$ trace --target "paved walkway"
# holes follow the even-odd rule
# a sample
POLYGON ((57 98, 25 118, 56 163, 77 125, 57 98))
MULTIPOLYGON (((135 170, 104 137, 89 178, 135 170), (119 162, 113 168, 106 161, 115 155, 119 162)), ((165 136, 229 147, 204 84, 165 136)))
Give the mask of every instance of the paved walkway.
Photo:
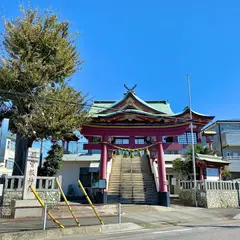
MULTIPOLYGON (((171 205, 171 208, 167 208, 159 206, 133 205, 122 205, 122 222, 132 222, 140 225, 146 228, 156 228, 160 227, 181 225, 195 223, 201 224, 206 223, 226 221, 233 218, 235 215, 240 213, 240 209, 208 209, 171 205)), ((38 230, 42 229, 42 221, 39 219, 18 220, 8 219, 0 219, 0 232, 7 232, 31 230, 38 230)), ((75 205, 75 211, 77 207, 77 215, 81 225, 92 225, 99 224, 98 219, 94 215, 91 209, 81 206, 79 208, 75 205)), ((107 205, 103 206, 97 206, 97 209, 100 213, 105 224, 117 223, 117 210, 116 205, 107 205)), ((73 219, 60 219, 63 217, 65 210, 56 212, 54 214, 59 215, 58 219, 65 227, 76 226, 73 219)), ((51 220, 47 220, 47 228, 53 228, 57 227, 51 220)))

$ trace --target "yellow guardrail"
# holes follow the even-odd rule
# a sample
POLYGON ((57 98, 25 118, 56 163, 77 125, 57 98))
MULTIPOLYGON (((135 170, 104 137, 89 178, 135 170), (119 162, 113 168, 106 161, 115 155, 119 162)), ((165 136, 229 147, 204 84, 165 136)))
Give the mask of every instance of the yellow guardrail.
POLYGON ((78 183, 87 200, 92 208, 99 221, 101 225, 105 225, 104 224, 102 220, 96 210, 92 202, 88 196, 80 180, 78 180, 78 183))
POLYGON ((69 203, 63 191, 60 183, 58 179, 56 179, 56 182, 62 196, 66 204, 74 219, 78 227, 80 227, 80 224, 71 207, 69 204, 69 203))
MULTIPOLYGON (((36 198, 39 202, 42 207, 46 206, 45 205, 44 203, 39 196, 35 190, 31 185, 30 187, 29 187, 31 191, 32 191, 36 198)), ((47 213, 49 216, 53 221, 55 223, 61 228, 63 229, 65 228, 57 219, 56 221, 56 217, 55 219, 52 214, 47 210, 47 213)))

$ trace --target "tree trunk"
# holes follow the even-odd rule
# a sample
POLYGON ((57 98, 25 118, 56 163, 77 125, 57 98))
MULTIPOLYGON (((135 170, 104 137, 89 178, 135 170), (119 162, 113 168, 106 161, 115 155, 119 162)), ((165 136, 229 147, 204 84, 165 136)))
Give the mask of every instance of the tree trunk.
POLYGON ((32 146, 33 141, 25 137, 20 133, 17 133, 16 136, 16 143, 15 154, 15 158, 13 170, 13 174, 11 175, 24 175, 25 167, 26 162, 28 154, 28 148, 32 146))

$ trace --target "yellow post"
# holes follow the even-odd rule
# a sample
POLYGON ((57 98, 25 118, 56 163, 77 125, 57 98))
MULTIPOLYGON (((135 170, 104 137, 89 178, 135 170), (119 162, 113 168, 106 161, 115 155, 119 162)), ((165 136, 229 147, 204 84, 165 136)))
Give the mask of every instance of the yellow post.
POLYGON ((71 207, 69 204, 69 203, 63 191, 59 181, 60 180, 56 179, 56 182, 60 191, 61 194, 65 202, 68 207, 68 208, 72 215, 78 227, 79 226, 80 228, 80 224, 71 207))
POLYGON ((99 221, 101 225, 105 225, 104 224, 98 213, 96 212, 95 208, 87 194, 80 180, 78 180, 78 183, 86 198, 93 210, 99 221))
MULTIPOLYGON (((35 196, 36 198, 39 202, 42 207, 46 206, 45 205, 44 203, 39 196, 35 190, 31 185, 30 187, 29 187, 35 196)), ((59 221, 54 218, 52 214, 48 211, 47 212, 49 216, 53 221, 55 223, 59 226, 59 227, 64 229, 65 228, 62 224, 61 225, 59 221)))

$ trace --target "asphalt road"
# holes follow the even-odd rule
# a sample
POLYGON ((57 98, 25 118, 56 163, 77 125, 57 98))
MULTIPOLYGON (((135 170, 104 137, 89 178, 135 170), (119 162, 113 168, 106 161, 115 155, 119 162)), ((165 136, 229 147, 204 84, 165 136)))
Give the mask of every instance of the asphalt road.
POLYGON ((130 232, 110 234, 104 234, 92 236, 79 236, 67 237, 59 239, 60 240, 120 240, 153 240, 157 239, 166 240, 172 239, 183 240, 229 240, 240 240, 240 222, 230 221, 230 222, 223 224, 205 225, 187 226, 171 228, 161 229, 147 229, 139 230, 134 232, 130 232))
MULTIPOLYGON (((205 209, 201 208, 185 207, 172 205, 171 208, 166 208, 158 206, 127 205, 122 205, 122 222, 125 223, 132 222, 141 226, 146 229, 159 228, 163 228, 171 226, 176 226, 190 224, 204 224, 216 222, 226 222, 233 218, 236 214, 240 214, 240 209, 205 209)), ((41 230, 43 225, 42 220, 38 219, 0 219, 0 233, 22 231, 41 230)), ((93 225, 99 225, 99 220, 95 217, 85 217, 83 208, 82 215, 78 216, 79 221, 82 226, 93 225)), ((109 217, 104 216, 102 217, 104 224, 108 224, 117 223, 117 216, 112 215, 114 212, 111 207, 107 206, 105 212, 106 214, 110 214, 109 217)), ((65 219, 57 218, 66 228, 76 226, 76 225, 73 219, 65 219)), ((58 228, 53 222, 52 220, 48 219, 47 224, 47 229, 58 228)))

